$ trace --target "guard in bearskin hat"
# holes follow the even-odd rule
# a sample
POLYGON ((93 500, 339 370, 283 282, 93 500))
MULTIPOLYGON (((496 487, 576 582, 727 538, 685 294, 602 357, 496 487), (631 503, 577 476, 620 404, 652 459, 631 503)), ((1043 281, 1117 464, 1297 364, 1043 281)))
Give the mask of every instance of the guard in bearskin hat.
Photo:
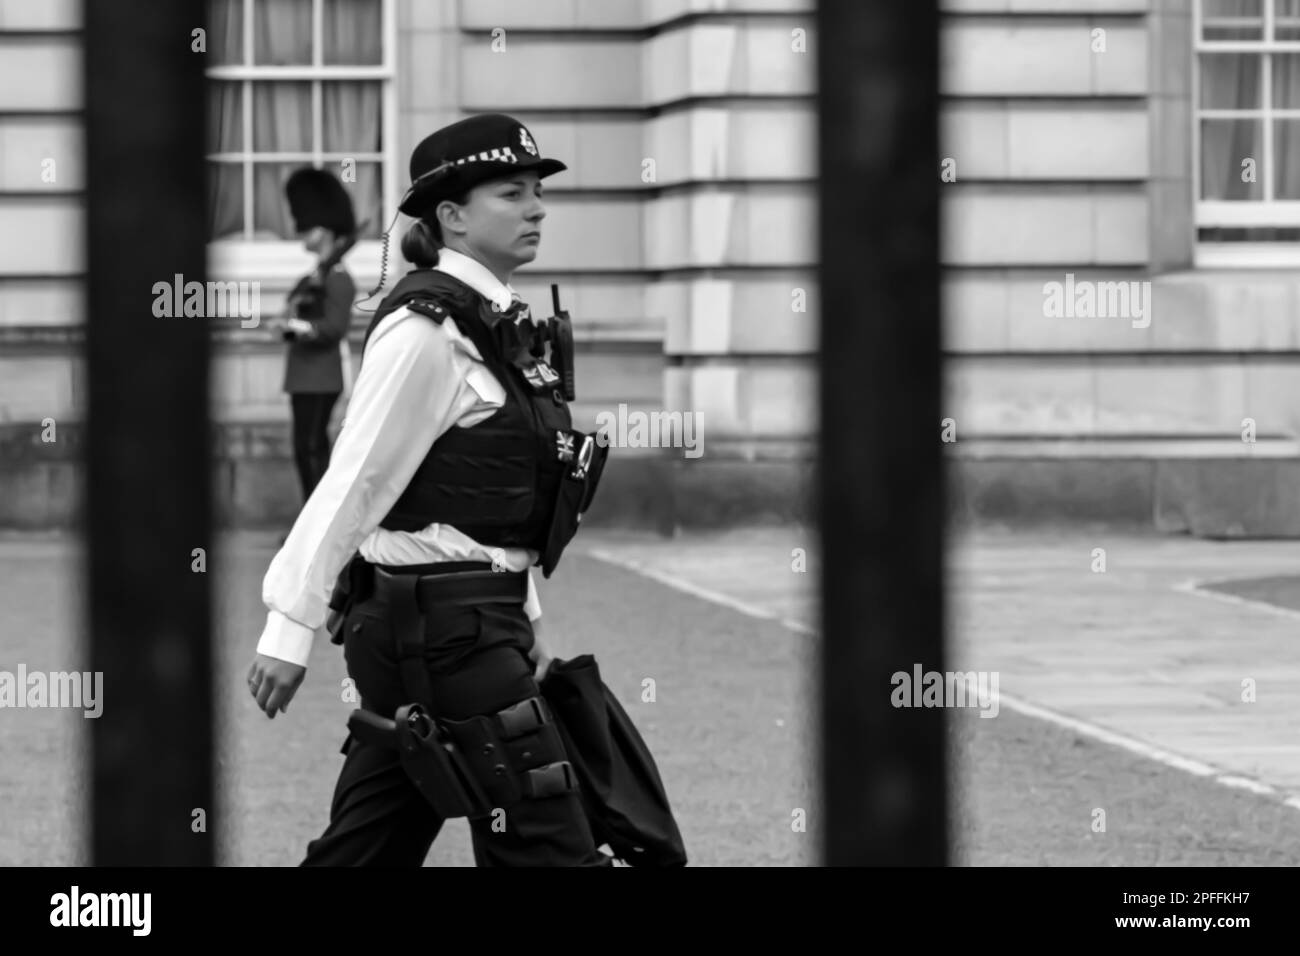
POLYGON ((327 469, 330 453, 327 427, 335 405, 351 378, 351 359, 347 341, 356 286, 341 261, 358 236, 352 200, 338 178, 323 170, 307 167, 296 170, 285 183, 285 193, 295 230, 309 252, 317 256, 316 268, 300 279, 287 298, 285 317, 272 325, 287 345, 283 389, 290 396, 294 457, 305 502, 327 469))

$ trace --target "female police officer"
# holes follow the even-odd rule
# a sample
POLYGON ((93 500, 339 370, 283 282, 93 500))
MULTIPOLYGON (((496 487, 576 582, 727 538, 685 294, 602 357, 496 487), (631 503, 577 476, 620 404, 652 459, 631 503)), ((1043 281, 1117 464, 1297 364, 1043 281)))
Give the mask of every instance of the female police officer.
MULTIPOLYGON (((574 432, 557 377, 537 351, 537 323, 509 286, 514 269, 536 258, 544 212, 540 180, 567 167, 541 155, 527 128, 507 115, 475 115, 436 132, 417 145, 410 162, 412 185, 398 208, 419 220, 403 240, 403 254, 416 265, 381 303, 367 331, 353 397, 329 465, 263 580, 268 617, 249 676, 250 691, 269 718, 286 709, 304 676, 314 633, 326 620, 332 584, 342 576, 354 585, 340 638, 363 711, 382 720, 415 701, 427 707, 455 742, 462 769, 491 800, 492 813, 468 813, 478 865, 610 865, 596 848, 557 729, 537 685, 548 660, 535 635, 539 606, 529 567, 539 563, 548 577, 593 493, 604 455, 592 436, 574 432)), ((309 844, 304 865, 421 865, 444 820, 396 752, 351 733, 325 832, 309 844)))

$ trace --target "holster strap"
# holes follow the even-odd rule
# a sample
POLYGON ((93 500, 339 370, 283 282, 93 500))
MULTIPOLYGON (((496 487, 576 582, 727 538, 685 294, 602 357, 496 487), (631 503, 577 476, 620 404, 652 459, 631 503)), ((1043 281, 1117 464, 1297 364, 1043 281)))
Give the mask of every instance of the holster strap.
POLYGON ((388 617, 395 648, 400 679, 408 700, 414 701, 426 708, 433 709, 432 688, 425 662, 424 652, 426 647, 423 618, 416 591, 418 577, 411 575, 388 575, 377 571, 375 575, 375 593, 377 598, 382 590, 389 610, 388 617))

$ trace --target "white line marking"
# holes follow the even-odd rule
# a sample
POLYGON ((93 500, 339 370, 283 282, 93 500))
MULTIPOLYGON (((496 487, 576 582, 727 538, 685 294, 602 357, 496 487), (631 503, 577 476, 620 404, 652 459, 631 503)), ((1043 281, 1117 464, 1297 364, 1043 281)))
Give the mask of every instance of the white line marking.
POLYGON ((1219 778, 1218 782, 1226 786, 1236 787, 1263 795, 1274 796, 1278 795, 1278 791, 1271 786, 1240 776, 1233 775, 1219 778))
MULTIPOLYGON (((729 608, 747 616, 784 623, 778 619, 776 614, 730 597, 719 592, 709 590, 647 567, 634 560, 615 556, 601 549, 594 549, 587 552, 591 556, 605 562, 629 570, 700 598, 729 608)), ((799 625, 795 630, 806 630, 803 625, 799 625)))
POLYGON ((1300 620, 1300 611, 1275 605, 1270 603, 1206 589, 1202 585, 1212 582, 1228 581, 1233 579, 1216 578, 1203 580, 1193 579, 1184 581, 1174 586, 1174 590, 1198 597, 1269 612, 1275 615, 1300 620))
MULTIPOLYGON (((1220 785, 1270 797, 1284 797, 1283 805, 1300 811, 1300 794, 1287 794, 1268 784, 1162 748, 1086 721, 1056 712, 1036 704, 999 692, 998 703, 1020 714, 1048 722, 1145 758, 1199 777, 1207 778, 1220 785)), ((636 573, 672 588, 728 608, 749 617, 776 622, 791 630, 814 636, 818 632, 807 624, 788 618, 778 618, 775 613, 651 568, 635 560, 616 556, 601 548, 586 551, 591 557, 636 573)), ((1179 584, 1176 589, 1197 595, 1265 609, 1300 618, 1300 613, 1258 602, 1201 590, 1197 581, 1179 584)))

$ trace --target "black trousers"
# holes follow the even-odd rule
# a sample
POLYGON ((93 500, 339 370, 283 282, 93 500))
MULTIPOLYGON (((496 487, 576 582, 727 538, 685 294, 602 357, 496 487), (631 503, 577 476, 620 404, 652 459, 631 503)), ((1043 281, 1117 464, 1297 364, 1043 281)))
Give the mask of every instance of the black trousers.
POLYGON ((321 479, 328 467, 330 450, 327 427, 335 404, 341 393, 291 393, 291 400, 293 445, 295 461, 305 502, 321 479))
MULTIPOLYGON (((396 751, 369 745, 349 736, 344 762, 332 798, 329 824, 321 836, 309 843, 302 866, 421 866, 444 822, 406 775, 396 751)), ((535 637, 521 604, 435 607, 424 614, 426 668, 430 678, 435 716, 456 720, 492 713, 540 693, 528 655, 535 637)), ((490 818, 470 823, 476 863, 480 866, 609 866, 609 861, 597 849, 577 792, 525 800, 510 809, 506 828, 498 833, 490 818)), ((363 708, 391 718, 399 706, 412 702, 402 688, 387 607, 374 598, 354 606, 344 624, 344 650, 348 673, 354 681, 363 708)))

